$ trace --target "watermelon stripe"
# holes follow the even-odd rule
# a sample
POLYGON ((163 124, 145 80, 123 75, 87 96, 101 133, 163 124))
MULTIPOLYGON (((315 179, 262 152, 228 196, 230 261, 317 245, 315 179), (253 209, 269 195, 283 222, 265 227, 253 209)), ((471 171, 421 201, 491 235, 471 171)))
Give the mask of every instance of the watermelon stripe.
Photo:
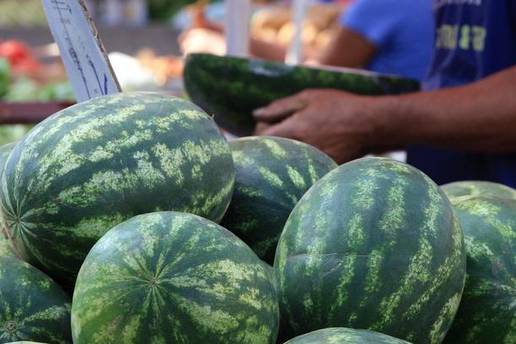
POLYGON ((274 287, 271 283, 272 271, 254 255, 247 246, 222 228, 206 220, 187 214, 162 212, 139 216, 116 227, 97 243, 88 256, 80 272, 74 296, 72 315, 72 325, 75 343, 115 343, 117 338, 125 336, 132 343, 148 342, 274 343, 277 329, 278 313, 274 287))
POLYGON ((514 253, 516 249, 516 224, 514 216, 516 212, 516 202, 512 197, 514 190, 499 184, 480 182, 461 182, 443 186, 443 190, 448 194, 464 230, 467 255, 467 277, 461 304, 453 325, 445 340, 446 343, 458 343, 479 344, 488 342, 499 343, 516 343, 516 262, 514 253))
POLYGON ((442 340, 457 310, 464 283, 464 252, 462 232, 446 197, 430 179, 407 165, 384 159, 362 159, 339 167, 315 184, 304 196, 291 214, 280 239, 275 264, 279 273, 281 309, 295 334, 329 326, 348 326, 354 328, 367 328, 419 343, 437 343, 442 340))
POLYGON ((45 275, 24 262, 12 256, 0 256, 0 342, 4 343, 25 340, 33 340, 51 343, 71 343, 70 322, 70 303, 68 298, 58 285, 45 275))
POLYGON ((298 201, 311 186, 337 165, 326 155, 313 147, 297 141, 272 137, 247 137, 230 142, 236 171, 236 177, 235 190, 232 202, 221 224, 230 230, 251 246, 258 256, 269 263, 273 262, 278 239, 288 216, 298 201))
POLYGON ((51 117, 34 128, 16 148, 7 163, 6 171, 1 180, 3 195, 1 205, 16 246, 27 260, 47 271, 60 280, 72 282, 89 248, 111 227, 137 214, 165 210, 187 211, 219 221, 227 208, 233 189, 233 165, 229 148, 211 118, 192 104, 180 99, 154 94, 130 93, 98 98, 67 109, 51 117), (73 244, 69 243, 72 234, 73 244))
POLYGON ((344 343, 349 344, 411 344, 407 342, 396 338, 379 333, 371 331, 346 328, 328 328, 316 331, 294 338, 284 344, 319 344, 323 343, 332 344, 344 343))

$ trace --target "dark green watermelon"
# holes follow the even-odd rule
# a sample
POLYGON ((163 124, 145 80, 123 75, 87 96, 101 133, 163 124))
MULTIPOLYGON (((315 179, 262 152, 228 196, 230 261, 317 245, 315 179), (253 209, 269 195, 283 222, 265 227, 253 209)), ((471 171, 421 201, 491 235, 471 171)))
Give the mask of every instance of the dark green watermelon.
POLYGON ((25 340, 30 341, 38 341, 58 344, 63 343, 71 343, 70 312, 70 302, 68 297, 60 287, 48 277, 28 264, 12 256, 0 256, 0 343, 5 343, 25 340))
POLYGON ((337 166, 334 161, 325 154, 313 147, 297 141, 287 139, 267 137, 250 137, 231 141, 230 146, 232 150, 236 173, 235 189, 230 207, 220 224, 234 233, 247 243, 259 257, 272 264, 278 240, 287 219, 295 205, 308 189, 317 181, 337 166))
POLYGON ((328 328, 326 329, 319 330, 303 335, 299 336, 288 341, 284 344, 410 344, 410 343, 396 338, 372 331, 343 328, 328 328))
POLYGON ((224 344, 235 343, 258 344, 272 344, 276 342, 279 317, 276 285, 273 269, 259 259, 249 247, 234 235, 216 224, 192 214, 172 212, 161 212, 138 216, 117 226, 107 233, 90 251, 79 273, 73 299, 72 316, 72 331, 75 344, 145 343, 224 344))
MULTIPOLYGON (((516 200, 491 197, 469 196, 456 196, 450 193, 450 198, 464 231, 467 256, 467 274, 466 283, 460 307, 452 327, 444 342, 452 344, 477 344, 492 343, 509 344, 516 343, 516 200)), ((445 193, 449 191, 449 186, 444 186, 445 193)), ((456 190, 451 187, 451 193, 456 190)), ((499 190, 504 190, 501 185, 499 190)))
POLYGON ((419 91, 419 82, 399 77, 376 74, 359 70, 338 68, 321 68, 286 65, 282 63, 226 56, 218 56, 207 54, 191 54, 187 57, 184 72, 184 83, 189 96, 193 101, 214 117, 218 124, 227 130, 237 135, 243 136, 252 134, 255 124, 252 114, 253 110, 264 106, 277 99, 292 95, 309 88, 329 88, 342 90, 365 95, 375 95, 396 94, 419 91))
POLYGON ((364 158, 341 166, 327 175, 313 186, 298 203, 289 217, 279 242, 274 265, 279 274, 280 305, 283 317, 294 336, 327 327, 343 327, 369 329, 416 343, 440 343, 450 326, 459 304, 465 280, 465 253, 462 230, 447 198, 437 185, 421 172, 411 166, 388 159, 378 158, 364 158))
POLYGON ((442 186, 448 196, 456 200, 465 199, 472 197, 482 197, 508 199, 516 200, 516 190, 510 187, 501 184, 483 181, 462 181, 448 184, 442 186))
POLYGON ((16 146, 9 158, 1 182, 1 207, 16 248, 24 259, 68 286, 73 282, 84 258, 95 242, 112 227, 138 214, 163 210, 174 210, 190 212, 219 222, 228 207, 233 190, 234 170, 230 148, 212 119, 196 106, 182 99, 149 93, 126 93, 98 98, 67 108, 39 124, 16 146))

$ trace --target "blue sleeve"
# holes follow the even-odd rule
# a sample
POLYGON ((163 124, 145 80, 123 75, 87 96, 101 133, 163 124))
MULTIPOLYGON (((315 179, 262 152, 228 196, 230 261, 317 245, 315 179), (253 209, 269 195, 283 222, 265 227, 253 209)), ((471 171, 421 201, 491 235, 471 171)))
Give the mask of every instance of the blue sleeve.
MULTIPOLYGON (((342 26, 360 34, 365 37, 377 47, 385 45, 396 30, 401 17, 399 13, 400 9, 397 5, 395 1, 381 0, 356 0, 342 15, 340 21, 342 26)), ((413 0, 417 2, 422 0, 413 0)))

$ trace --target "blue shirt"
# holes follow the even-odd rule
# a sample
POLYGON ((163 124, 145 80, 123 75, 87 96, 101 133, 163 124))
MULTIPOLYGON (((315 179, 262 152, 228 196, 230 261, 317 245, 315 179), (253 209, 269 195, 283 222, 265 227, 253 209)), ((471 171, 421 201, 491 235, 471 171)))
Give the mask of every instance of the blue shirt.
MULTIPOLYGON (((430 73, 425 88, 432 89, 459 86, 473 82, 512 66, 516 65, 516 0, 434 0, 436 27, 435 52, 430 73)), ((422 170, 439 184, 462 180, 485 180, 497 182, 516 187, 516 154, 478 154, 422 147, 410 147, 408 151, 408 162, 422 170)))
POLYGON ((434 35, 434 25, 431 8, 431 0, 356 0, 344 13, 341 19, 341 25, 363 36, 376 46, 377 53, 366 68, 379 73, 393 74, 421 80, 426 76, 432 58, 434 35))

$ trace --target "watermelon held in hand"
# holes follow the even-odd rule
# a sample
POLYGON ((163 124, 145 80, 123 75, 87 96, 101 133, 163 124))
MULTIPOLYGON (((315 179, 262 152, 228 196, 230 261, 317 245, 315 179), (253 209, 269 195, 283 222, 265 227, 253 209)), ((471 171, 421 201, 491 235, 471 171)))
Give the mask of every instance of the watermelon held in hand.
POLYGON ((410 343, 396 338, 372 331, 343 328, 329 328, 320 330, 318 330, 292 339, 283 344, 410 344, 410 343))
POLYGON ((334 161, 325 154, 311 146, 297 141, 287 139, 268 137, 250 137, 230 141, 236 173, 235 189, 230 207, 220 224, 234 233, 249 245, 259 257, 272 265, 277 243, 289 215, 298 201, 313 184, 337 166, 334 161))
POLYGON ((70 322, 70 302, 68 297, 60 287, 48 277, 28 264, 12 256, 0 256, 0 343, 4 343, 27 340, 61 344, 62 343, 71 343, 70 322))
POLYGON ((282 315, 294 336, 321 328, 340 327, 369 329, 416 343, 440 343, 450 326, 459 304, 465 280, 465 253, 462 230, 447 198, 435 183, 417 169, 389 159, 375 158, 363 158, 338 167, 315 184, 298 203, 291 214, 279 241, 275 264, 279 276, 280 304, 282 315))
POLYGON ((26 261, 40 268, 63 284, 72 285, 83 260, 94 243, 113 226, 139 214, 164 210, 175 210, 193 213, 219 222, 230 203, 234 182, 234 168, 230 149, 212 118, 190 102, 180 99, 152 93, 125 93, 92 99, 61 111, 36 126, 14 149, 7 162, 1 182, 1 209, 5 216, 8 229, 17 249, 26 261))
MULTIPOLYGON (((468 197, 454 193, 457 188, 447 185, 442 188, 447 192, 464 231, 467 256, 467 278, 461 303, 453 324, 445 340, 447 344, 516 343, 516 200, 507 199, 508 193, 504 192, 482 197, 474 195, 468 197)), ((497 190, 503 191, 509 188, 494 184, 492 190, 497 190)))
POLYGON ((379 74, 366 71, 346 68, 294 66, 278 62, 267 61, 229 56, 220 56, 201 53, 197 54, 189 54, 186 59, 183 76, 185 87, 191 100, 212 115, 219 125, 230 132, 240 136, 252 135, 256 124, 252 115, 253 111, 281 98, 293 95, 306 89, 336 89, 364 95, 375 95, 396 94, 419 91, 420 85, 417 81, 400 77, 379 74))
POLYGON ((516 190, 510 187, 501 184, 483 181, 463 181, 447 184, 442 187, 449 197, 457 201, 461 199, 466 199, 472 197, 480 197, 495 198, 516 200, 516 190))
POLYGON ((80 270, 73 299, 72 314, 72 331, 75 344, 146 343, 201 343, 220 344, 235 343, 258 344, 276 344, 279 316, 276 283, 273 269, 259 259, 249 247, 229 231, 212 222, 191 214, 172 212, 159 212, 137 216, 113 228, 92 248, 80 270))

